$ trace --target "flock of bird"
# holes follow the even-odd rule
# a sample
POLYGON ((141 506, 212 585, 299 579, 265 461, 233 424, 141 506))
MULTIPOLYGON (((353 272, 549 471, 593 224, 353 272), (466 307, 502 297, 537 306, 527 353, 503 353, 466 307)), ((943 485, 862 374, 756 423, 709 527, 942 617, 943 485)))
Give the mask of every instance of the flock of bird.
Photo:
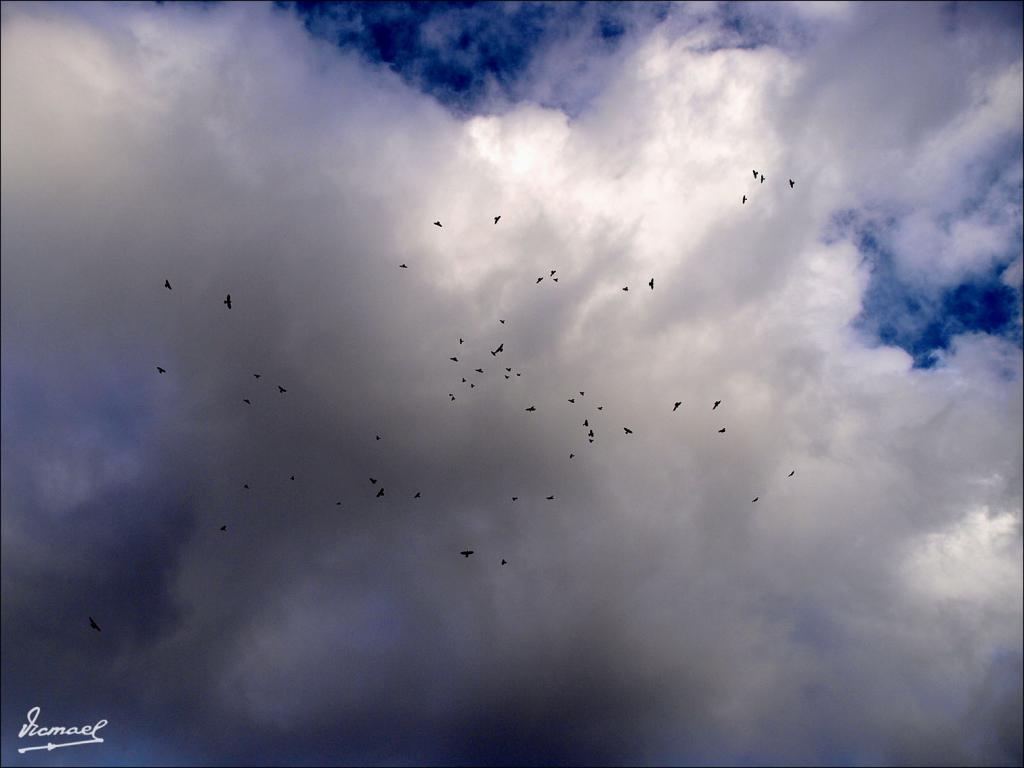
MULTIPOLYGON (((597 439, 588 417, 583 422, 589 444, 597 439)), ((540 284, 546 277, 557 283, 557 269, 551 269, 548 275, 536 277, 535 284, 540 284)), ((512 367, 504 367, 504 376, 507 381, 513 374, 519 378, 522 372, 514 371, 512 367)), ((488 350, 493 358, 504 352, 504 341, 493 350, 488 350)), ((753 169, 753 178, 763 184, 766 180, 764 174, 753 169)), ((227 294, 222 302, 230 311, 233 305, 231 294, 227 294)), ((102 631, 96 621, 90 615, 89 620, 90 627, 97 631, 102 631)), ((476 552, 471 549, 466 549, 458 553, 467 559, 476 552)), ((385 495, 384 485, 380 485, 374 497, 379 499, 385 495)), ((671 412, 675 412, 683 405, 682 401, 674 401, 671 412)), ((633 430, 627 426, 623 426, 624 436, 633 435, 633 430)), ((534 404, 523 409, 529 413, 534 413, 538 410, 534 404)), ((722 404, 722 400, 714 400, 711 410, 715 410, 722 404)), ((167 373, 167 369, 157 364, 157 372, 161 375, 167 373)), ((169 292, 173 290, 169 279, 165 279, 164 286, 169 292)), ((654 290, 655 280, 652 276, 647 284, 650 290, 654 290)), ((279 394, 286 394, 288 390, 279 384, 277 388, 279 394)), ((247 397, 240 398, 245 405, 252 406, 252 401, 247 397)), ((475 384, 462 377, 462 384, 468 383, 470 388, 475 388, 475 384)), ((456 363, 460 362, 457 355, 451 355, 449 360, 456 363)), ((432 224, 439 228, 444 228, 442 223, 439 219, 432 224)), ((449 393, 449 402, 454 403, 456 398, 454 393, 449 393)), ((370 477, 370 484, 377 487, 378 479, 370 477)), ((493 217, 493 222, 496 226, 502 217, 498 215, 493 217)), ((485 374, 484 368, 474 368, 476 374, 485 374)), ((400 269, 409 269, 408 265, 404 262, 398 265, 400 269)), ((555 495, 547 495, 544 500, 555 501, 555 495)), ((228 526, 224 524, 220 526, 220 532, 227 532, 228 526)), ((422 493, 418 490, 412 498, 420 499, 422 493)), ((790 178, 788 182, 791 189, 795 187, 795 182, 790 178)), ((507 565, 508 561, 501 557, 500 562, 501 566, 507 565)), ((259 373, 252 373, 257 381, 263 376, 259 373)), ((723 435, 726 431, 726 427, 721 427, 717 432, 723 435)), ((576 397, 567 398, 570 404, 575 404, 576 397)), ((249 483, 243 483, 243 490, 250 490, 249 483)), ((746 203, 748 199, 745 193, 742 197, 742 204, 746 203)), ((629 292, 629 285, 622 287, 623 292, 629 292)), ((585 397, 585 391, 579 391, 579 398, 585 397)), ((513 502, 519 501, 519 496, 511 496, 513 502)), ((755 496, 750 503, 757 503, 759 496, 755 496)), ((460 346, 464 344, 464 339, 460 337, 458 341, 460 346)), ((603 412, 603 405, 597 405, 596 409, 603 412)), ((788 477, 794 477, 795 469, 789 473, 788 477)), ((505 319, 500 319, 499 324, 506 325, 505 319)), ((570 452, 569 459, 575 458, 575 453, 570 452)), ((382 438, 378 433, 375 437, 378 442, 382 438)), ((290 475, 290 480, 295 481, 295 475, 290 475)), ((339 500, 336 505, 342 505, 339 500)))

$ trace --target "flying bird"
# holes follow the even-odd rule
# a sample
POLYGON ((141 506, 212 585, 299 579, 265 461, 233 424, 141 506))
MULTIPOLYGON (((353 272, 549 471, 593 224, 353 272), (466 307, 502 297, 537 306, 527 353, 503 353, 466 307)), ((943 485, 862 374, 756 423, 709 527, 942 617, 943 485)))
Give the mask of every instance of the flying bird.
POLYGON ((507 561, 504 559, 501 560, 501 565, 503 566, 507 564, 507 561))
POLYGON ((511 377, 507 374, 505 374, 504 376, 508 381, 510 378, 511 377))
POLYGON ((287 391, 285 388, 279 385, 278 386, 279 393, 286 393, 287 391))
POLYGON ((385 488, 381 487, 376 495, 376 498, 381 498, 384 494, 384 489, 385 488))
POLYGON ((91 627, 97 631, 102 631, 101 629, 95 621, 90 615, 89 618, 89 623, 91 627))
POLYGON ((247 404, 251 405, 251 401, 247 398, 243 398, 243 402, 247 404))
POLYGON ((597 406, 597 410, 601 411, 603 410, 603 406, 597 406))
POLYGON ((341 501, 337 501, 336 504, 336 506, 341 506, 341 501))
POLYGON ((261 374, 255 373, 253 374, 256 379, 260 379, 261 378, 261 374))
POLYGON ((159 366, 156 366, 159 373, 162 374, 166 372, 167 371, 163 368, 159 366))
POLYGON ((512 499, 513 503, 514 502, 518 500, 518 496, 513 496, 512 499))
POLYGON ((595 437, 594 436, 594 433, 592 429, 590 429, 588 433, 588 437, 591 438, 595 437))
POLYGON ((472 550, 464 550, 460 552, 460 554, 467 558, 472 554, 475 552, 472 550))
POLYGON ((568 401, 570 403, 575 403, 575 398, 569 398, 568 401))
POLYGON ((227 531, 227 525, 222 525, 220 528, 221 531, 227 531))
POLYGON ((413 498, 416 499, 421 498, 421 494, 420 492, 416 492, 413 498))
POLYGON ((539 284, 544 278, 542 277, 538 277, 535 284, 539 284))
POLYGON ((501 217, 500 215, 494 217, 494 224, 497 224, 501 217))
POLYGON ((478 369, 474 369, 477 373, 481 373, 481 375, 484 371, 483 369, 477 368, 478 369))
POLYGON ((289 479, 294 482, 295 478, 294 474, 292 474, 289 479))
POLYGON ((368 478, 372 485, 377 483, 377 479, 370 477, 368 478))
POLYGON ((375 439, 378 441, 382 439, 380 435, 379 434, 375 436, 375 439))
POLYGON ((550 275, 548 276, 553 276, 556 274, 557 270, 550 270, 550 275))
POLYGON ((496 356, 499 353, 503 352, 503 343, 500 343, 498 348, 494 349, 496 350, 491 351, 492 356, 496 356))
POLYGON ((164 287, 168 289, 168 290, 172 290, 171 283, 170 285, 169 280, 165 279, 164 287))
POLYGON ((794 188, 795 186, 795 182, 791 179, 789 179, 789 184, 791 188, 794 188))
POLYGON ((674 403, 673 412, 675 412, 678 408, 682 404, 681 401, 678 401, 674 403))
POLYGON ((794 476, 795 472, 795 470, 794 470, 789 473, 788 477, 790 477, 794 476))
POLYGON ((726 431, 726 429, 725 428, 721 428, 721 429, 717 431, 720 433, 725 433, 726 431))
POLYGON ((624 431, 626 435, 633 434, 633 431, 627 427, 623 427, 624 431))
POLYGON ((651 278, 651 279, 648 284, 652 291, 654 288, 654 278, 651 278))
POLYGON ((743 194, 742 200, 742 204, 745 204, 746 200, 747 202, 747 197, 744 195, 743 194))
POLYGON ((589 426, 589 420, 587 419, 585 419, 583 423, 584 428, 589 426))
POLYGON ((556 496, 552 495, 547 497, 546 496, 546 500, 554 500, 556 496))
POLYGON ((570 453, 569 455, 569 459, 575 458, 574 457, 575 453, 570 453))
POLYGON ((226 305, 229 310, 233 307, 232 306, 231 298, 230 294, 227 294, 226 298, 223 303, 226 305))
POLYGON ((464 342, 463 338, 460 337, 459 339, 459 343, 461 346, 464 342))
POLYGON ((249 489, 250 486, 246 483, 247 484, 243 484, 243 488, 245 489, 249 489))
POLYGON ((765 180, 763 173, 761 173, 760 176, 760 183, 762 183, 763 184, 765 180))
POLYGON ((759 498, 760 497, 755 497, 752 501, 752 503, 757 502, 759 498))
POLYGON ((404 263, 403 263, 399 265, 399 268, 407 269, 408 268, 406 264, 404 263))
POLYGON ((714 410, 719 406, 721 402, 720 400, 716 400, 714 403, 712 411, 713 410, 714 410))
POLYGON ((452 361, 457 363, 458 362, 458 358, 454 356, 449 358, 452 361))
POLYGON ((583 397, 585 393, 583 391, 579 391, 579 395, 582 397, 583 397))
POLYGON ((525 411, 529 412, 533 412, 536 410, 535 406, 530 406, 525 409, 525 411))
POLYGON ((628 286, 626 286, 622 288, 622 291, 627 292, 628 292, 629 289, 628 286))
POLYGON ((506 321, 504 319, 500 319, 499 321, 501 324, 505 324, 506 321))
POLYGON ((758 174, 759 173, 755 170, 753 170, 753 175, 756 181, 758 174))
POLYGON ((436 221, 435 220, 434 225, 440 228, 442 225, 440 221, 436 221))
POLYGON ((554 277, 553 280, 554 282, 558 282, 560 280, 556 277, 554 277))
POLYGON ((455 401, 455 397, 453 393, 449 393, 450 401, 453 402, 455 401))

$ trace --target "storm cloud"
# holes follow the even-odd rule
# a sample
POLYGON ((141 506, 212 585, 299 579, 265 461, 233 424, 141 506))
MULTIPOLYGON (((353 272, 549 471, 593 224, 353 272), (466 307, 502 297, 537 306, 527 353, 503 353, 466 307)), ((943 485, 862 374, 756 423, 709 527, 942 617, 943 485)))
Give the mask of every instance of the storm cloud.
MULTIPOLYGON (((682 5, 622 23, 626 44, 590 57, 587 33, 569 25, 523 66, 517 86, 455 110, 419 82, 309 29, 295 8, 266 5, 4 5, 2 21, 2 521, 3 757, 5 764, 324 764, 1020 763, 1022 626, 1021 45, 1019 10, 933 5, 682 5), (982 278, 1010 292, 1013 311, 999 333, 953 322, 925 366, 879 331, 918 336, 920 321, 896 306, 946 307, 943 296, 982 278), (109 721, 100 746, 18 756, 16 732, 33 705, 47 725, 109 721)), ((444 18, 422 34, 448 42, 458 18, 444 18)))

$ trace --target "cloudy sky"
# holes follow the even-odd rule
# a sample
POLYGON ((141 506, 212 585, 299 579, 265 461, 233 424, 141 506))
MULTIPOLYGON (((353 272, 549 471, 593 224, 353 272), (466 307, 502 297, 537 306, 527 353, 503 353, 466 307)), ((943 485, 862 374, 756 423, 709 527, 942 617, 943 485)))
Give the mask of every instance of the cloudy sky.
POLYGON ((2 14, 2 758, 5 765, 318 764, 1021 764, 1022 750, 1022 4, 483 4, 477 5, 3 4, 2 14), (45 727, 107 721, 103 744, 18 754, 46 739, 16 736, 33 705, 45 727))

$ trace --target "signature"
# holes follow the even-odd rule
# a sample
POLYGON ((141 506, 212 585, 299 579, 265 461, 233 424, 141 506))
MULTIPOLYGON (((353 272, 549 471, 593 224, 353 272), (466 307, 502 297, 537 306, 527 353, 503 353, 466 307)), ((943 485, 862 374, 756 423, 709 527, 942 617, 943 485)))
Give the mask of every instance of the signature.
POLYGON ((49 742, 43 745, 19 748, 17 752, 22 753, 35 750, 44 750, 51 751, 58 748, 98 743, 103 743, 103 739, 96 736, 97 732, 108 724, 107 719, 102 719, 93 724, 89 725, 66 727, 62 726, 44 727, 36 724, 40 713, 40 707, 36 706, 29 710, 26 718, 27 722, 21 727, 18 738, 35 737, 70 736, 74 735, 89 736, 90 738, 83 740, 61 743, 49 742))

